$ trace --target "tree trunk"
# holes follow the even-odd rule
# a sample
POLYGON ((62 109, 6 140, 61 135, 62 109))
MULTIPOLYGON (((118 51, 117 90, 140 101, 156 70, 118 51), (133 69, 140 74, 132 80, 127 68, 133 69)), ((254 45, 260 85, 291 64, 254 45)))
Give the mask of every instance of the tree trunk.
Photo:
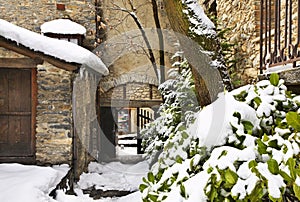
MULTIPOLYGON (((204 62, 205 58, 203 58, 201 50, 191 48, 193 45, 180 40, 183 37, 179 37, 179 41, 181 46, 187 57, 188 62, 192 63, 188 60, 194 60, 192 64, 192 70, 196 88, 198 101, 201 106, 205 106, 213 101, 217 98, 217 94, 225 89, 230 90, 232 89, 231 84, 227 70, 224 64, 223 58, 220 52, 220 44, 218 39, 210 37, 206 37, 202 35, 198 38, 193 39, 196 43, 201 44, 202 48, 207 51, 211 51, 215 53, 211 60, 217 59, 219 61, 220 65, 218 69, 219 73, 219 79, 211 75, 209 68, 213 69, 209 64, 209 62, 204 62), (223 89, 220 89, 216 83, 223 83, 223 89)), ((165 6, 166 10, 170 23, 171 27, 174 31, 178 33, 189 37, 189 22, 186 16, 183 12, 183 6, 181 0, 165 0, 165 6)))

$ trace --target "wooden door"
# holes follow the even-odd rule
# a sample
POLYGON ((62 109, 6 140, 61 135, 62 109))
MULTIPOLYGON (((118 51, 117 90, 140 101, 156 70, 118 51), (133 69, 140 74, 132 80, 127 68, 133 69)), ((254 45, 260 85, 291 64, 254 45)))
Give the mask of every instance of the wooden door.
POLYGON ((0 156, 2 163, 6 159, 21 158, 26 159, 34 156, 33 132, 32 130, 33 126, 32 121, 33 121, 32 106, 32 73, 33 69, 10 69, 0 68, 0 156))

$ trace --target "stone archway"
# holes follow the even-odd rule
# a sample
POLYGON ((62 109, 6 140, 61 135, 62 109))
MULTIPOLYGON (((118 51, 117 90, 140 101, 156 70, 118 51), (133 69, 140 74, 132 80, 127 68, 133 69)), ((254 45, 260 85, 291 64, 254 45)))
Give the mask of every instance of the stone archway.
MULTIPOLYGON (((117 144, 118 138, 121 135, 133 135, 137 142, 135 147, 137 151, 141 151, 139 146, 141 142, 139 134, 140 127, 144 125, 138 123, 140 110, 148 110, 150 114, 154 117, 154 113, 162 102, 162 98, 158 89, 157 79, 148 75, 134 74, 125 74, 115 78, 111 77, 108 79, 101 81, 99 85, 97 99, 98 100, 97 107, 98 115, 100 124, 105 128, 104 136, 101 137, 106 139, 101 141, 98 143, 104 147, 108 144, 102 145, 106 140, 115 141, 110 144, 111 145, 110 152, 117 144)), ((130 143, 130 147, 134 147, 134 145, 130 143)), ((100 154, 100 156, 105 156, 105 154, 100 154)))

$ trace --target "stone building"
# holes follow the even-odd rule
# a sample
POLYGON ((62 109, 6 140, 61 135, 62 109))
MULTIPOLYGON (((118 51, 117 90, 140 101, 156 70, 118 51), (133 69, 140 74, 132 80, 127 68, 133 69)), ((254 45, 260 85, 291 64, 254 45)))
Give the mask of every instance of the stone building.
MULTIPOLYGON (((108 71, 100 58, 91 52, 75 44, 67 42, 63 40, 53 39, 28 30, 12 24, 4 20, 0 20, 0 122, 0 162, 11 162, 34 163, 44 165, 60 164, 64 163, 72 165, 75 158, 76 150, 74 150, 75 133, 74 117, 77 113, 74 109, 74 104, 78 102, 74 94, 74 80, 80 78, 79 71, 93 72, 92 74, 108 75, 108 71)), ((90 117, 93 114, 83 114, 90 117)), ((82 168, 84 165, 77 165, 82 168)))
MULTIPOLYGON (((145 54, 141 54, 141 50, 137 51, 127 51, 123 58, 118 56, 111 62, 107 62, 106 57, 100 55, 110 71, 110 76, 102 78, 98 90, 94 88, 90 82, 85 82, 89 79, 75 80, 79 78, 85 78, 86 74, 79 72, 81 61, 66 60, 57 56, 41 52, 33 47, 21 43, 21 49, 18 43, 12 42, 1 35, 0 56, 1 61, 0 68, 3 72, 29 69, 27 77, 31 81, 26 96, 31 95, 30 108, 26 112, 31 121, 27 120, 31 125, 27 127, 31 134, 27 142, 30 147, 24 147, 31 154, 26 154, 26 158, 20 157, 16 154, 13 159, 11 154, 3 154, 2 162, 12 161, 21 162, 34 162, 40 164, 54 164, 63 163, 74 164, 73 159, 81 171, 90 159, 86 156, 87 151, 94 159, 100 159, 106 145, 115 145, 115 116, 117 111, 123 109, 130 110, 133 118, 129 121, 132 126, 132 132, 136 132, 138 119, 138 109, 155 110, 162 100, 157 87, 159 83, 152 69, 151 64, 145 54), (96 123, 90 124, 95 118, 99 118, 101 128, 97 128, 96 123), (75 88, 79 86, 84 86, 90 90, 82 91, 75 88), (110 133, 103 138, 99 137, 99 133, 110 133), (89 115, 76 117, 75 113, 83 113, 89 115), (98 93, 93 95, 93 90, 98 93), (109 142, 105 142, 107 138, 109 142)), ((74 36, 79 46, 99 54, 94 50, 99 44, 99 37, 95 39, 98 28, 96 28, 98 17, 95 12, 95 2, 91 0, 52 0, 18 1, 14 0, 9 2, 0 0, 0 18, 34 33, 38 33, 50 37, 75 42, 74 36), (67 19, 85 28, 87 32, 71 35, 63 32, 53 33, 46 28, 53 22, 57 25, 56 20, 67 19)), ((137 28, 132 19, 128 19, 121 27, 121 32, 116 32, 116 29, 107 29, 112 23, 115 15, 122 20, 122 14, 114 12, 108 8, 112 1, 103 1, 105 6, 100 8, 103 13, 102 17, 107 21, 101 25, 105 28, 102 40, 110 41, 118 37, 116 33, 127 33, 137 28)), ((151 8, 147 1, 137 1, 137 7, 139 8, 136 12, 144 27, 150 32, 154 25, 151 8)), ((160 18, 165 19, 161 21, 162 28, 168 28, 168 22, 163 10, 163 3, 159 1, 160 18)), ((166 66, 171 66, 168 59, 172 52, 172 47, 168 46, 171 53, 166 54, 166 66)), ((174 39, 170 37, 164 43, 173 45, 174 39)), ((60 49, 66 49, 62 46, 56 47, 55 52, 61 52, 60 49)), ((1 127, 1 138, 7 127, 1 127)), ((159 51, 156 47, 155 58, 158 58, 159 51)), ((97 77, 93 82, 98 84, 99 80, 97 77)), ((1 96, 0 102, 6 103, 1 96)), ((0 76, 13 74, 9 72, 0 76)), ((21 138, 22 130, 17 138, 21 138)), ((122 1, 115 1, 115 3, 122 3, 122 1)), ((153 38, 152 43, 158 40, 153 38)), ((101 42, 102 47, 106 44, 101 42)), ((73 52, 72 48, 68 51, 73 52)))
MULTIPOLYGON (((298 58, 292 53, 288 53, 291 47, 298 47, 298 22, 298 1, 280 1, 274 0, 268 1, 250 0, 246 1, 232 0, 198 0, 206 8, 207 12, 216 15, 218 23, 218 28, 222 30, 228 29, 225 35, 226 42, 233 45, 232 51, 233 55, 230 59, 235 60, 235 65, 232 70, 235 74, 232 80, 240 81, 239 85, 255 82, 260 77, 262 73, 268 73, 268 70, 260 70, 261 67, 265 69, 265 65, 270 66, 280 66, 280 71, 285 70, 281 78, 285 78, 288 85, 295 90, 300 81, 296 82, 295 78, 298 73, 297 69, 291 70, 289 64, 294 62, 281 62, 279 65, 279 61, 284 61, 288 58, 298 58), (265 45, 265 42, 270 43, 270 47, 265 45), (270 60, 270 55, 273 55, 272 63, 270 60), (261 47, 260 38, 263 39, 261 47), (274 65, 273 60, 278 60, 274 65), (275 46, 275 40, 278 41, 275 46), (262 27, 262 33, 260 30, 262 27), (287 56, 283 56, 287 53, 287 56)), ((270 72, 279 71, 274 69, 269 68, 270 72)), ((298 66, 295 63, 294 67, 298 66)))

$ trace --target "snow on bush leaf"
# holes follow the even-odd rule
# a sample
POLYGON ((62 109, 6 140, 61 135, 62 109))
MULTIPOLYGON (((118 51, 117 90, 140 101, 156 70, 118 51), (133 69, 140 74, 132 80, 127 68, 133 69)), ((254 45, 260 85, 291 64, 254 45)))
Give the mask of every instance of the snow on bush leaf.
POLYGON ((173 148, 167 147, 164 152, 164 160, 156 163, 154 175, 160 173, 160 177, 143 189, 144 201, 152 201, 148 195, 152 193, 158 193, 160 201, 234 201, 238 200, 243 201, 271 200, 276 201, 291 199, 296 200, 299 195, 300 173, 298 157, 300 148, 299 120, 299 98, 288 92, 282 81, 274 74, 270 81, 265 80, 253 85, 245 86, 228 93, 221 94, 218 100, 194 114, 195 123, 182 127, 183 122, 177 123, 180 127, 173 125, 176 134, 164 141, 170 142, 174 145, 178 145, 186 155, 178 162, 174 161, 173 148), (183 189, 187 194, 181 194, 183 189), (219 121, 215 118, 222 117, 219 121), (165 166, 167 161, 170 166, 165 166), (221 116, 216 112, 222 112, 221 116), (299 183, 295 185, 297 178, 299 183), (164 186, 163 190, 158 188, 164 186))

